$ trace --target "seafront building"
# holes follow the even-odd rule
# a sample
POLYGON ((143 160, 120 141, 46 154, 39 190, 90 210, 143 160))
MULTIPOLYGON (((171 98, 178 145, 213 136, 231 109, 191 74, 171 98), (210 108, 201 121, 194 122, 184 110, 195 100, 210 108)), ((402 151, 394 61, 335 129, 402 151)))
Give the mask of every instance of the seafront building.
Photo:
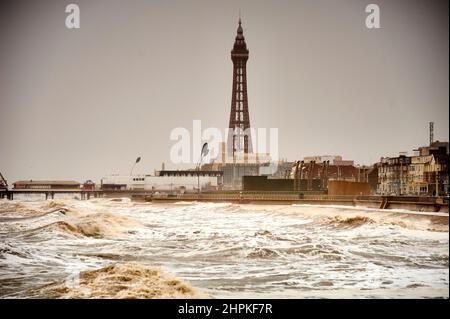
POLYGON ((449 181, 448 177, 449 157, 449 143, 436 141, 425 147, 421 147, 417 150, 418 154, 413 156, 401 155, 397 157, 390 157, 382 158, 378 166, 378 193, 382 195, 400 195, 423 196, 448 196, 449 192, 449 181))
POLYGON ((101 190, 139 190, 157 192, 180 193, 189 192, 193 192, 204 191, 218 190, 221 189, 223 172, 219 171, 177 170, 158 170, 155 175, 112 175, 106 176, 101 179, 101 190))

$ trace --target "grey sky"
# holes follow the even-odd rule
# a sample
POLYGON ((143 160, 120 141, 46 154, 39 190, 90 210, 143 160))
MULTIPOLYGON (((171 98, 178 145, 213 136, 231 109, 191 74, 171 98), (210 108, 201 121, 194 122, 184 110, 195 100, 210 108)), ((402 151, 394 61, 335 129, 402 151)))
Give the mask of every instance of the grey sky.
POLYGON ((428 121, 435 121, 435 139, 448 141, 449 121, 449 100, 448 1, 417 1, 330 1, 317 0, 301 1, 99 1, 2 1, 0 11, 0 170, 10 182, 20 179, 96 179, 111 173, 128 173, 135 158, 140 154, 143 160, 136 166, 135 173, 149 173, 166 161, 166 167, 177 168, 169 160, 169 151, 174 142, 169 140, 170 131, 176 127, 192 128, 192 119, 200 119, 205 127, 217 127, 223 130, 228 124, 231 97, 232 65, 230 54, 236 30, 239 8, 242 13, 244 33, 251 54, 247 65, 250 120, 253 127, 279 127, 279 155, 293 161, 307 155, 338 154, 362 164, 369 164, 384 156, 391 156, 428 143, 428 121), (65 29, 65 5, 77 2, 81 11, 81 30, 65 29), (381 7, 381 29, 371 30, 365 28, 365 6, 375 2, 381 7))

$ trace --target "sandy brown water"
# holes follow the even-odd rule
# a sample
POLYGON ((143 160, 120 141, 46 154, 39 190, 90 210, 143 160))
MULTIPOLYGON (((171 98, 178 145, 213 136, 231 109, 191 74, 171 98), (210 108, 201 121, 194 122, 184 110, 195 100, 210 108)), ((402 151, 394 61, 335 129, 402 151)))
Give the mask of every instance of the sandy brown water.
POLYGON ((195 298, 199 297, 264 298, 406 298, 448 297, 449 270, 448 265, 448 214, 430 213, 417 213, 400 210, 381 210, 358 207, 295 205, 241 205, 225 203, 188 203, 158 204, 132 202, 127 199, 95 199, 83 201, 68 198, 46 201, 39 198, 24 198, 14 201, 0 200, 0 298, 195 298))

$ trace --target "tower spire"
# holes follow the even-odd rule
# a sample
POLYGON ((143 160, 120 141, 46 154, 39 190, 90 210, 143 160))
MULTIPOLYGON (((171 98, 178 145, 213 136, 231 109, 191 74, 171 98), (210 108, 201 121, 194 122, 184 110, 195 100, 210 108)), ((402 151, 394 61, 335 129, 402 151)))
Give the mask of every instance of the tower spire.
POLYGON ((229 124, 229 132, 227 146, 229 154, 234 156, 237 153, 252 153, 252 147, 250 129, 250 124, 248 108, 247 87, 247 78, 246 65, 249 55, 244 36, 240 14, 239 11, 239 20, 236 37, 233 48, 231 52, 231 57, 233 64, 233 80, 232 91, 231 108, 229 124))

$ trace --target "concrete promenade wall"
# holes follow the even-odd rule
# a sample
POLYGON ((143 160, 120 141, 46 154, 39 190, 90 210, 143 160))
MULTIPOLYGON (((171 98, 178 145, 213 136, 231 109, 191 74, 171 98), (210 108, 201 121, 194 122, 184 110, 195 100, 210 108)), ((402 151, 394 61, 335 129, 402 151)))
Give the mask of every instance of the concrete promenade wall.
POLYGON ((370 195, 371 190, 369 183, 365 182, 340 181, 330 180, 332 181, 328 181, 328 194, 331 195, 370 195))
POLYGON ((277 194, 273 192, 248 193, 242 192, 240 193, 214 193, 186 194, 174 196, 160 197, 154 196, 146 198, 146 200, 156 202, 192 201, 213 202, 227 202, 245 204, 279 204, 289 205, 293 204, 328 205, 359 206, 371 208, 386 209, 403 209, 416 211, 433 212, 444 212, 448 213, 448 201, 441 198, 428 197, 374 196, 356 196, 334 195, 303 195, 288 193, 277 194))

